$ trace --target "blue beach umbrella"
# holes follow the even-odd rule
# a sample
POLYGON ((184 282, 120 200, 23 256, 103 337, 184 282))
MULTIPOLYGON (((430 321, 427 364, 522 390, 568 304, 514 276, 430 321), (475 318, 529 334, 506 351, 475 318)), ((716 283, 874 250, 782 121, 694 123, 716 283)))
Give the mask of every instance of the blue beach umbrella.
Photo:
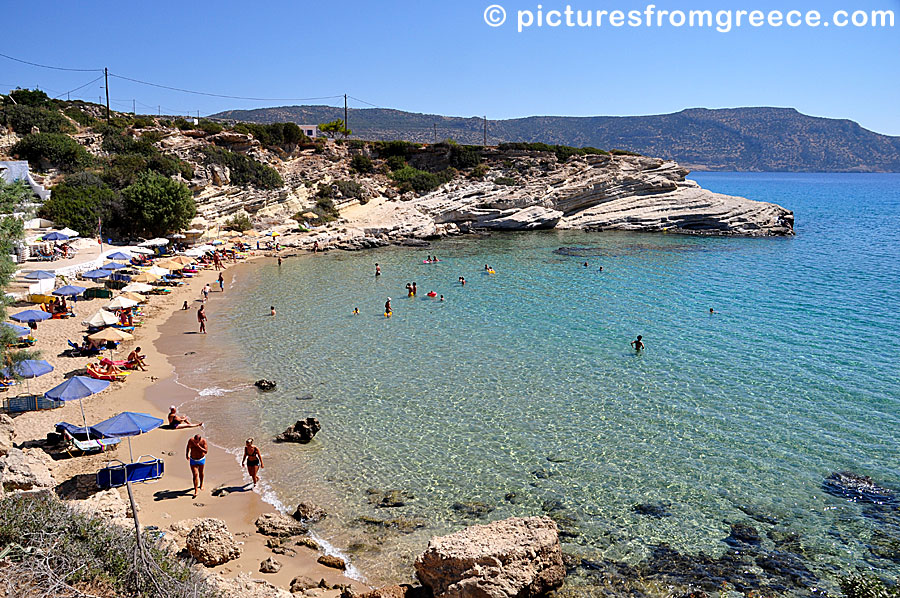
POLYGON ((27 380, 41 376, 53 371, 54 367, 44 360, 24 360, 10 367, 4 368, 0 373, 7 378, 11 378, 15 375, 26 379, 26 390, 30 395, 30 389, 27 380))
POLYGON ((11 329, 17 336, 17 338, 23 338, 31 334, 31 330, 28 328, 19 326, 6 322, 1 323, 3 326, 11 329))
POLYGON ((24 276, 25 279, 30 280, 36 280, 55 279, 56 275, 50 272, 41 270, 37 270, 29 273, 24 276))
POLYGON ((41 238, 45 241, 64 241, 69 239, 69 235, 59 232, 52 232, 45 235, 41 238))
POLYGON ((108 270, 112 271, 116 270, 123 269, 130 267, 129 265, 114 262, 110 262, 100 267, 104 270, 108 270))
POLYGON ((85 291, 86 289, 83 287, 71 285, 67 285, 52 291, 52 295, 73 297, 79 295, 85 291))
POLYGON ((97 393, 105 389, 110 385, 110 381, 99 380, 84 376, 74 376, 53 388, 45 393, 46 398, 65 401, 78 400, 80 405, 85 429, 89 439, 91 432, 86 423, 86 419, 83 407, 82 399, 97 393))
POLYGON ((45 320, 53 317, 49 313, 39 310, 30 309, 32 310, 26 310, 10 315, 10 319, 19 322, 36 322, 45 320))
POLYGON ((130 260, 132 256, 128 253, 119 251, 108 255, 107 254, 106 258, 112 260, 130 260))
POLYGON ((108 277, 111 273, 111 271, 102 269, 98 269, 82 273, 81 276, 88 279, 99 279, 108 277))
POLYGON ((133 457, 130 437, 151 431, 164 423, 162 419, 154 417, 148 414, 133 412, 124 412, 93 426, 96 431, 103 434, 108 437, 128 437, 129 445, 129 452, 132 463, 133 457))

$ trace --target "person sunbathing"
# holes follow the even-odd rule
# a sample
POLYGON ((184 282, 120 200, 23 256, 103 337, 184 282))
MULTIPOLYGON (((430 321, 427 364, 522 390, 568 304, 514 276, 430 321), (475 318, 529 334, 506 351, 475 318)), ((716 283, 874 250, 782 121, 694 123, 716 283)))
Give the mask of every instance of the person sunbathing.
POLYGON ((175 405, 170 406, 170 411, 168 415, 168 422, 171 427, 175 429, 182 429, 186 428, 199 427, 203 425, 203 423, 193 423, 185 416, 178 414, 175 405))

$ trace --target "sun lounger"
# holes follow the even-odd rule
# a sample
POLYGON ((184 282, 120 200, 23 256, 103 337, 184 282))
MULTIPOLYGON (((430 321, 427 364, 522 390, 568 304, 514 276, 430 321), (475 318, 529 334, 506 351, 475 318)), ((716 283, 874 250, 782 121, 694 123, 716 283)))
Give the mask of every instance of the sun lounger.
POLYGON ((164 461, 151 455, 142 455, 137 462, 126 464, 117 460, 109 462, 107 466, 99 471, 96 476, 96 482, 98 487, 105 489, 124 486, 126 482, 137 483, 150 482, 161 479, 164 473, 164 461))
POLYGON ((89 438, 87 433, 77 435, 77 431, 82 431, 85 429, 63 422, 56 426, 57 433, 61 434, 65 442, 65 450, 72 457, 104 451, 119 444, 121 440, 120 438, 101 438, 99 434, 92 431, 89 438), (75 436, 79 436, 83 435, 84 439, 75 436))
POLYGON ((64 405, 64 401, 59 401, 46 398, 42 395, 18 395, 20 396, 10 397, 3 400, 3 409, 8 413, 18 413, 41 410, 60 408, 64 405))

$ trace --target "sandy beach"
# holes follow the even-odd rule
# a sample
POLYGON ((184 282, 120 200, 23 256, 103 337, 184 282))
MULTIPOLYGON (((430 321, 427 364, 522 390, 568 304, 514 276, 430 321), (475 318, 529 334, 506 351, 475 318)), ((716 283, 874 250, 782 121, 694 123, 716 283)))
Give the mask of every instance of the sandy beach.
MULTIPOLYGON (((189 519, 210 517, 223 520, 242 547, 240 558, 204 571, 231 576, 247 573, 286 589, 293 578, 302 575, 334 585, 349 584, 358 590, 366 587, 359 582, 348 578, 340 571, 315 562, 322 553, 303 546, 296 547, 296 554, 274 554, 266 545, 267 537, 257 533, 254 522, 260 514, 275 511, 258 493, 251 490, 248 476, 233 456, 211 438, 203 490, 193 499, 190 472, 185 456, 186 441, 202 427, 178 430, 160 429, 132 438, 133 456, 152 455, 165 459, 165 476, 159 482, 134 485, 141 525, 168 530, 173 523, 189 519), (278 573, 260 574, 260 562, 272 556, 284 565, 278 573)), ((140 346, 148 364, 147 371, 133 371, 125 382, 115 382, 106 390, 83 401, 84 413, 89 425, 125 411, 143 412, 162 418, 166 417, 169 405, 180 406, 194 398, 193 392, 173 380, 173 367, 160 347, 178 348, 200 342, 206 347, 216 347, 216 330, 211 327, 208 335, 188 334, 197 331, 196 313, 201 287, 208 282, 214 289, 207 304, 207 312, 214 314, 218 302, 227 301, 227 293, 220 293, 215 282, 219 272, 206 269, 167 296, 152 296, 143 309, 142 325, 135 330, 135 340, 123 343, 113 357, 121 360, 134 346, 140 346), (185 300, 191 309, 180 309, 185 300)), ((82 322, 107 303, 106 298, 75 302, 76 317, 63 320, 50 320, 38 324, 36 350, 56 368, 50 374, 27 381, 30 392, 44 392, 63 381, 67 373, 83 368, 95 358, 74 358, 61 355, 68 339, 78 342, 84 333, 82 322)), ((65 454, 53 454, 52 473, 58 484, 58 493, 64 498, 84 498, 95 491, 94 475, 111 457, 125 461, 129 458, 127 440, 108 453, 72 458, 65 454)), ((14 417, 17 446, 45 446, 43 440, 57 422, 66 421, 81 426, 82 416, 78 400, 58 409, 20 414, 14 417)), ((262 255, 254 255, 243 261, 266 258, 262 255)), ((225 269, 226 287, 231 273, 225 269)), ((330 590, 322 594, 334 594, 339 590, 330 590)), ((192 417, 189 408, 183 414, 192 417)))

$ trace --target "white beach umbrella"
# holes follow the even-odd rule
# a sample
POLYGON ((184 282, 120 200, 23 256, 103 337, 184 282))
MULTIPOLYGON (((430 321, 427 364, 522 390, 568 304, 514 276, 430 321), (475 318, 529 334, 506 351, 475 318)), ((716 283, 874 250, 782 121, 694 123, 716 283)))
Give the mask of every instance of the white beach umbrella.
POLYGON ((132 253, 146 255, 153 255, 155 252, 152 250, 145 247, 135 247, 128 250, 132 253))
POLYGON ((105 306, 104 305, 104 309, 111 310, 117 310, 130 308, 135 306, 139 304, 139 302, 126 297, 118 296, 105 306))
POLYGON ((70 228, 66 227, 60 231, 59 232, 69 237, 70 238, 78 237, 79 233, 76 231, 70 228))
POLYGON ((100 327, 112 325, 118 323, 118 317, 108 311, 100 310, 82 324, 92 327, 100 327))
POLYGON ((134 282, 129 284, 121 290, 125 292, 142 293, 146 293, 151 291, 155 288, 148 284, 139 282, 134 282))
POLYGON ((155 265, 146 269, 146 272, 152 274, 159 276, 164 276, 171 272, 167 269, 155 265))
POLYGON ((169 244, 169 239, 163 238, 155 238, 143 242, 138 245, 140 247, 151 247, 164 246, 169 244))

